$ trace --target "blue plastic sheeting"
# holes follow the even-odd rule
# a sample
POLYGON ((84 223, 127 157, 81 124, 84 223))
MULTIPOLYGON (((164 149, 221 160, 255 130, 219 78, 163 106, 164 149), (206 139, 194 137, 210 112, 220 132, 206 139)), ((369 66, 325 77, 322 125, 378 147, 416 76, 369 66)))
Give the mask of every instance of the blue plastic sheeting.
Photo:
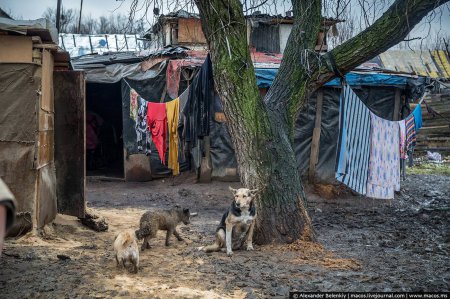
POLYGON ((257 84, 259 88, 267 88, 271 86, 274 79, 278 71, 278 69, 255 69, 257 84))
MULTIPOLYGON (((386 74, 382 74, 366 73, 368 74, 355 73, 349 72, 351 73, 346 74, 346 79, 347 83, 351 86, 356 86, 360 85, 367 86, 387 86, 385 85, 394 86, 406 86, 409 77, 394 75, 386 74)), ((340 86, 340 78, 336 78, 325 84, 325 86, 340 86)))
MULTIPOLYGON (((346 79, 347 83, 351 86, 356 86, 360 85, 367 86, 406 86, 409 78, 410 77, 387 74, 369 73, 364 74, 351 72, 346 75, 346 79)), ((258 87, 263 88, 270 87, 279 69, 255 69, 256 76, 258 87)), ((336 78, 325 84, 325 86, 329 86, 333 87, 340 86, 340 78, 336 78)))

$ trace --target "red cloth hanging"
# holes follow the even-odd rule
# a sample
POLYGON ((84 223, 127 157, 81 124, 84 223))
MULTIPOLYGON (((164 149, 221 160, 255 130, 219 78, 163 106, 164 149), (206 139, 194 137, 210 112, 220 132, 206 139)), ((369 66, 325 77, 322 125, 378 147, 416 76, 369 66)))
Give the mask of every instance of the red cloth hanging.
POLYGON ((167 133, 167 120, 166 107, 165 103, 156 103, 148 102, 147 107, 147 127, 149 132, 151 133, 152 139, 158 152, 163 165, 165 165, 165 155, 167 147, 166 143, 167 133))

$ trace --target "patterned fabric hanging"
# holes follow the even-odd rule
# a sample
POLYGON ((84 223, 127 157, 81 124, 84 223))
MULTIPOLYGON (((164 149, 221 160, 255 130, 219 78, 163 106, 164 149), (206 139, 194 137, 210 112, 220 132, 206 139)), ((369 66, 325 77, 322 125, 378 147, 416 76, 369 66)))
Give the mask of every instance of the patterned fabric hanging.
POLYGON ((362 195, 366 194, 370 147, 370 130, 371 126, 370 111, 357 96, 349 86, 345 85, 341 94, 340 103, 340 130, 336 160, 336 171, 335 175, 336 179, 362 195))
POLYGON ((399 137, 399 126, 398 122, 386 120, 379 117, 370 112, 371 122, 371 144, 368 176, 366 196, 383 199, 390 199, 394 198, 394 191, 400 191, 400 164, 399 137))

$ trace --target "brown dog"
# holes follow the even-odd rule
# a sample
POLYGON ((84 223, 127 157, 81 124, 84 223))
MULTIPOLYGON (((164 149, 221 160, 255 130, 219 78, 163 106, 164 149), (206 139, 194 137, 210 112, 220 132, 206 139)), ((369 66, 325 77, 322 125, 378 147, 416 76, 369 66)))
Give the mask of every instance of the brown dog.
POLYGON ((246 241, 247 245, 247 250, 253 250, 252 240, 254 227, 254 221, 256 217, 256 213, 255 196, 258 191, 257 189, 251 190, 246 188, 234 189, 229 187, 234 195, 234 199, 230 208, 225 212, 219 225, 216 231, 216 240, 214 244, 199 248, 201 250, 208 252, 218 251, 222 248, 226 247, 227 255, 231 256, 233 254, 232 250, 240 249, 246 241))

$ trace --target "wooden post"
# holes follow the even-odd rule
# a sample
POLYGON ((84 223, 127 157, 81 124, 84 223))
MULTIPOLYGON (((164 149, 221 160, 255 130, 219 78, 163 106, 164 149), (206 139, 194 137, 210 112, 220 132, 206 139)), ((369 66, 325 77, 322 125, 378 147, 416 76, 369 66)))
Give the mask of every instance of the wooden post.
POLYGON ((319 90, 317 94, 316 107, 315 125, 312 138, 311 147, 310 160, 308 177, 310 182, 314 182, 314 177, 316 165, 318 161, 319 149, 320 138, 321 132, 321 118, 323 102, 323 91, 319 90))
POLYGON ((204 145, 205 157, 202 157, 201 161, 200 170, 200 176, 198 182, 203 183, 207 183, 211 182, 212 172, 212 164, 210 150, 210 136, 205 136, 203 140, 204 141, 204 145))
POLYGON ((394 108, 393 121, 398 121, 399 119, 401 101, 400 90, 401 89, 397 88, 395 90, 395 99, 394 108))

